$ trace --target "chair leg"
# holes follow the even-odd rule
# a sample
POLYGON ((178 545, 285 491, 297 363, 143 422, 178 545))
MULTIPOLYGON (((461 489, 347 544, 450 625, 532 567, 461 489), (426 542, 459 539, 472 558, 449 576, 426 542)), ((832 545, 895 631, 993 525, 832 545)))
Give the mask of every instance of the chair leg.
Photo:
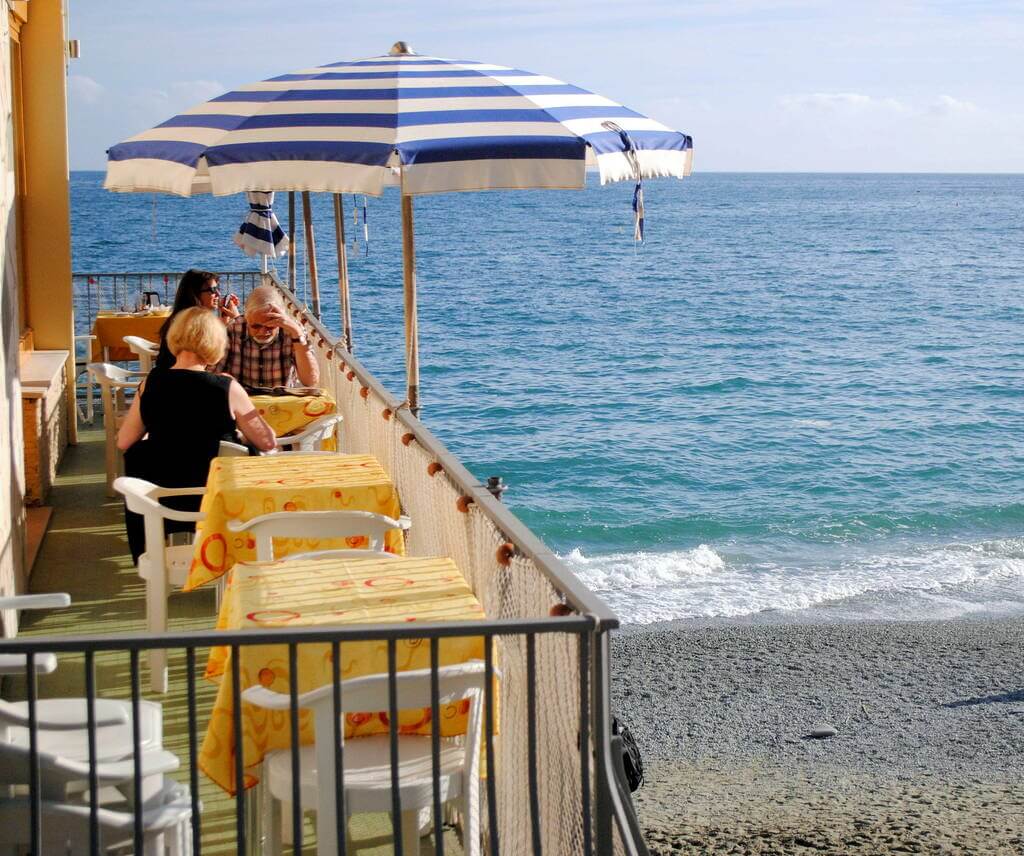
POLYGON ((279 840, 283 844, 287 846, 293 846, 294 842, 293 829, 293 819, 292 804, 289 802, 279 801, 280 813, 279 821, 281 830, 279 840))
POLYGON ((265 850, 268 856, 281 856, 282 848, 282 804, 270 794, 269 787, 265 787, 263 797, 266 835, 265 850))
MULTIPOLYGON (((105 459, 107 484, 106 491, 108 497, 113 497, 117 495, 112 486, 113 482, 117 475, 117 460, 116 431, 114 427, 110 425, 105 425, 106 437, 105 459)), ((113 420, 112 416, 109 417, 105 412, 104 417, 105 422, 109 419, 113 420)))
MULTIPOLYGON (((155 571, 151 571, 150 578, 146 580, 146 606, 148 631, 153 634, 161 634, 167 632, 167 596, 166 587, 161 580, 157 579, 155 571)), ((149 661, 152 692, 166 694, 168 686, 167 649, 151 649, 149 653, 149 661)))
POLYGON ((417 809, 413 809, 401 812, 401 825, 402 847, 404 856, 417 856, 420 852, 419 821, 419 813, 417 809))

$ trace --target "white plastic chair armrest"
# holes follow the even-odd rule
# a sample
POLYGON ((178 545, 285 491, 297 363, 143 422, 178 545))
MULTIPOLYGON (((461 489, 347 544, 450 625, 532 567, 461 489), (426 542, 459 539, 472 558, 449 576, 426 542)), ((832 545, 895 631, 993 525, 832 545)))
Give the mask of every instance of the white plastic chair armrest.
MULTIPOLYGON (((51 719, 36 715, 36 728, 53 731, 79 730, 88 726, 87 712, 83 704, 81 719, 65 714, 59 719, 51 719)), ((22 713, 20 709, 3 700, 0 700, 0 724, 30 728, 29 717, 27 711, 22 713)), ((97 715, 96 727, 108 727, 124 725, 128 723, 127 711, 122 708, 115 708, 109 715, 103 716, 97 715)), ((77 700, 66 699, 70 703, 75 701, 78 708, 77 700)))
POLYGON ((51 593, 18 595, 0 598, 0 609, 13 609, 18 610, 60 608, 70 606, 71 600, 69 593, 51 593))
MULTIPOLYGON (((23 654, 0 654, 0 675, 13 674, 24 674, 28 657, 23 654)), ((51 653, 37 653, 34 658, 34 671, 38 674, 49 674, 56 670, 58 664, 56 656, 51 653)))
POLYGON ((205 495, 206 491, 206 485, 199 487, 171 488, 160 488, 152 493, 151 495, 158 498, 178 496, 205 495))
POLYGON ((162 507, 161 517, 165 519, 181 522, 190 522, 197 523, 205 520, 205 512, 188 512, 162 507))
POLYGON ((412 523, 411 518, 406 515, 401 515, 398 519, 398 526, 403 532, 407 531, 411 529, 412 523))
POLYGON ((262 708, 273 710, 288 710, 290 706, 290 695, 278 693, 262 686, 247 688, 242 694, 242 700, 262 708))
MULTIPOLYGON (((165 750, 155 750, 142 753, 140 761, 140 772, 142 777, 173 772, 180 768, 180 760, 177 755, 165 750)), ((100 783, 112 784, 134 780, 135 776, 134 758, 129 758, 118 761, 100 763, 95 766, 100 783)), ((83 763, 83 767, 88 775, 88 765, 83 763)))

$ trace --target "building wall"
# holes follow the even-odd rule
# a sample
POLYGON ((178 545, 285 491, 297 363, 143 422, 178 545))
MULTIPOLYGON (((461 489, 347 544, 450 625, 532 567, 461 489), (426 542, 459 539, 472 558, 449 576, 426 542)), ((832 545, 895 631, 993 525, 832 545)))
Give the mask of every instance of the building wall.
MULTIPOLYGON (((14 127, 12 109, 10 22, 6 3, 0 3, 0 237, 0 375, 4 379, 0 391, 0 594, 10 594, 25 589, 25 516, 24 503, 25 481, 23 458, 21 395, 18 374, 18 354, 21 325, 19 314, 19 280, 17 266, 17 240, 14 127)), ((0 616, 1 635, 11 635, 15 629, 13 613, 0 616)))
MULTIPOLYGON (((0 261, 0 371, 3 381, 0 391, 0 594, 21 593, 27 588, 23 411, 19 378, 19 339, 28 327, 35 349, 68 351, 65 372, 68 404, 62 412, 73 416, 74 370, 73 308, 71 274, 70 215, 66 93, 66 24, 64 0, 0 0, 0 261), (12 56, 19 59, 12 71, 12 56)), ((17 632, 14 613, 0 614, 0 635, 9 636, 17 632)), ((59 437, 76 435, 74 423, 48 426, 59 437)))

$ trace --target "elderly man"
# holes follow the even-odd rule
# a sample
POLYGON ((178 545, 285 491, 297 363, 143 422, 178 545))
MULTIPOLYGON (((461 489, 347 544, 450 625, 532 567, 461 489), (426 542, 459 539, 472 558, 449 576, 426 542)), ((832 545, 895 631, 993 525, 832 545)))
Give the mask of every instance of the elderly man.
POLYGON ((278 290, 270 286, 260 286, 252 291, 246 301, 244 314, 229 323, 227 352, 215 370, 234 376, 245 387, 317 386, 319 382, 319 370, 302 327, 286 312, 278 290))

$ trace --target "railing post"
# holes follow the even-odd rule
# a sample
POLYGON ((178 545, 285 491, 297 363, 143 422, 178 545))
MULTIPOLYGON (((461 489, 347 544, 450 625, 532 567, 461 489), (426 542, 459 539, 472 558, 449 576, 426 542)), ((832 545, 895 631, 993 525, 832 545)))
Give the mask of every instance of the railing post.
POLYGON ((611 797, 610 771, 606 762, 605 749, 610 740, 610 704, 608 696, 608 683, 610 679, 608 664, 609 648, 607 632, 597 629, 593 653, 592 708, 596 760, 595 769, 595 818, 594 829, 598 856, 614 856, 613 831, 613 811, 611 797))

